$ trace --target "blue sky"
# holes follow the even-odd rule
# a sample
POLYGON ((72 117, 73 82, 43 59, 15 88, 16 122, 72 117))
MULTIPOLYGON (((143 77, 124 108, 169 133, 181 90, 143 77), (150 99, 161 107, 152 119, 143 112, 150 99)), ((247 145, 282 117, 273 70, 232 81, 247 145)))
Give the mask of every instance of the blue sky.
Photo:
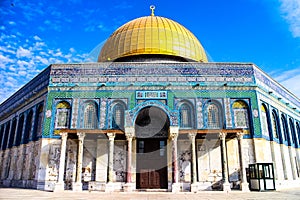
POLYGON ((91 0, 87 1, 81 0, 57 0, 53 1, 43 0, 0 0, 0 102, 2 102, 50 64, 55 63, 75 63, 87 61, 95 61, 95 48, 103 43, 115 29, 130 20, 150 14, 149 5, 156 5, 155 14, 159 16, 163 16, 174 20, 183 25, 196 35, 206 50, 211 60, 215 62, 249 62, 254 63, 295 94, 300 98, 300 0, 231 0, 227 1, 221 0, 198 0, 146 1, 142 0, 130 1, 121 1, 111 0, 107 1, 91 0))

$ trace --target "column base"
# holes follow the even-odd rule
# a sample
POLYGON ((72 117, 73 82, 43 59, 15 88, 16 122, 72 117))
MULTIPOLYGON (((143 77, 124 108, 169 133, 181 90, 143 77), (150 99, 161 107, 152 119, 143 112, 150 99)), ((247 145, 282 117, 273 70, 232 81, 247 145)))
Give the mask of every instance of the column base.
POLYGON ((249 183, 247 182, 243 182, 245 183, 241 183, 240 185, 242 192, 250 192, 249 185, 249 183))
POLYGON ((105 188, 105 192, 113 192, 115 188, 114 185, 114 183, 110 182, 108 183, 107 183, 105 188))
POLYGON ((223 183, 223 191, 227 192, 231 191, 231 185, 228 181, 227 183, 223 183))
POLYGON ((172 186, 172 191, 173 193, 177 193, 181 191, 181 184, 179 183, 173 183, 172 186))
POLYGON ((75 182, 73 184, 73 191, 80 192, 78 191, 82 191, 82 183, 80 182, 81 183, 75 182))
POLYGON ((54 192, 61 192, 65 190, 64 186, 65 186, 64 182, 57 182, 54 187, 53 193, 54 192))
POLYGON ((132 192, 136 189, 135 184, 136 183, 126 183, 123 188, 124 188, 124 192, 132 192))
POLYGON ((198 190, 198 184, 196 183, 192 183, 191 186, 191 192, 192 192, 196 193, 198 190))

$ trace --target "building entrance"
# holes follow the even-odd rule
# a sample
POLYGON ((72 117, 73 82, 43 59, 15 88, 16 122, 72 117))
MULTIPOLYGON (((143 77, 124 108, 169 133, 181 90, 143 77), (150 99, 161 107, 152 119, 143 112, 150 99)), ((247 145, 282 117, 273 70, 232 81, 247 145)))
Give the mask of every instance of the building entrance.
POLYGON ((167 143, 169 124, 169 120, 165 112, 158 108, 154 107, 148 107, 143 109, 142 109, 137 117, 135 124, 136 133, 137 141, 137 167, 136 171, 137 183, 137 189, 167 189, 168 184, 167 175, 167 143))

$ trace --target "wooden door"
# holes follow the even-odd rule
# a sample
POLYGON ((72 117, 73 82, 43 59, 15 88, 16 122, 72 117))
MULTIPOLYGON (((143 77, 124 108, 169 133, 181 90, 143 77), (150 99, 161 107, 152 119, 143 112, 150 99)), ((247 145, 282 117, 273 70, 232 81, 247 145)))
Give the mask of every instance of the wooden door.
POLYGON ((162 188, 167 189, 167 160, 166 143, 166 139, 139 139, 138 142, 137 153, 138 151, 137 158, 137 188, 144 189, 157 189, 162 188))

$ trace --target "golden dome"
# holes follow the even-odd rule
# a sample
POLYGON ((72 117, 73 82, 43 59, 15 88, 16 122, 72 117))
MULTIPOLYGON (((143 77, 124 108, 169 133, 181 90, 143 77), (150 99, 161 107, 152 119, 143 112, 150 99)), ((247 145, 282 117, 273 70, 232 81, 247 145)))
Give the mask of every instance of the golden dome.
POLYGON ((166 55, 182 57, 188 60, 203 62, 207 62, 207 58, 204 49, 196 37, 188 30, 177 22, 163 17, 155 16, 152 11, 152 15, 139 18, 130 21, 119 28, 108 38, 101 51, 98 58, 98 62, 111 61, 128 56, 143 55, 166 55))

